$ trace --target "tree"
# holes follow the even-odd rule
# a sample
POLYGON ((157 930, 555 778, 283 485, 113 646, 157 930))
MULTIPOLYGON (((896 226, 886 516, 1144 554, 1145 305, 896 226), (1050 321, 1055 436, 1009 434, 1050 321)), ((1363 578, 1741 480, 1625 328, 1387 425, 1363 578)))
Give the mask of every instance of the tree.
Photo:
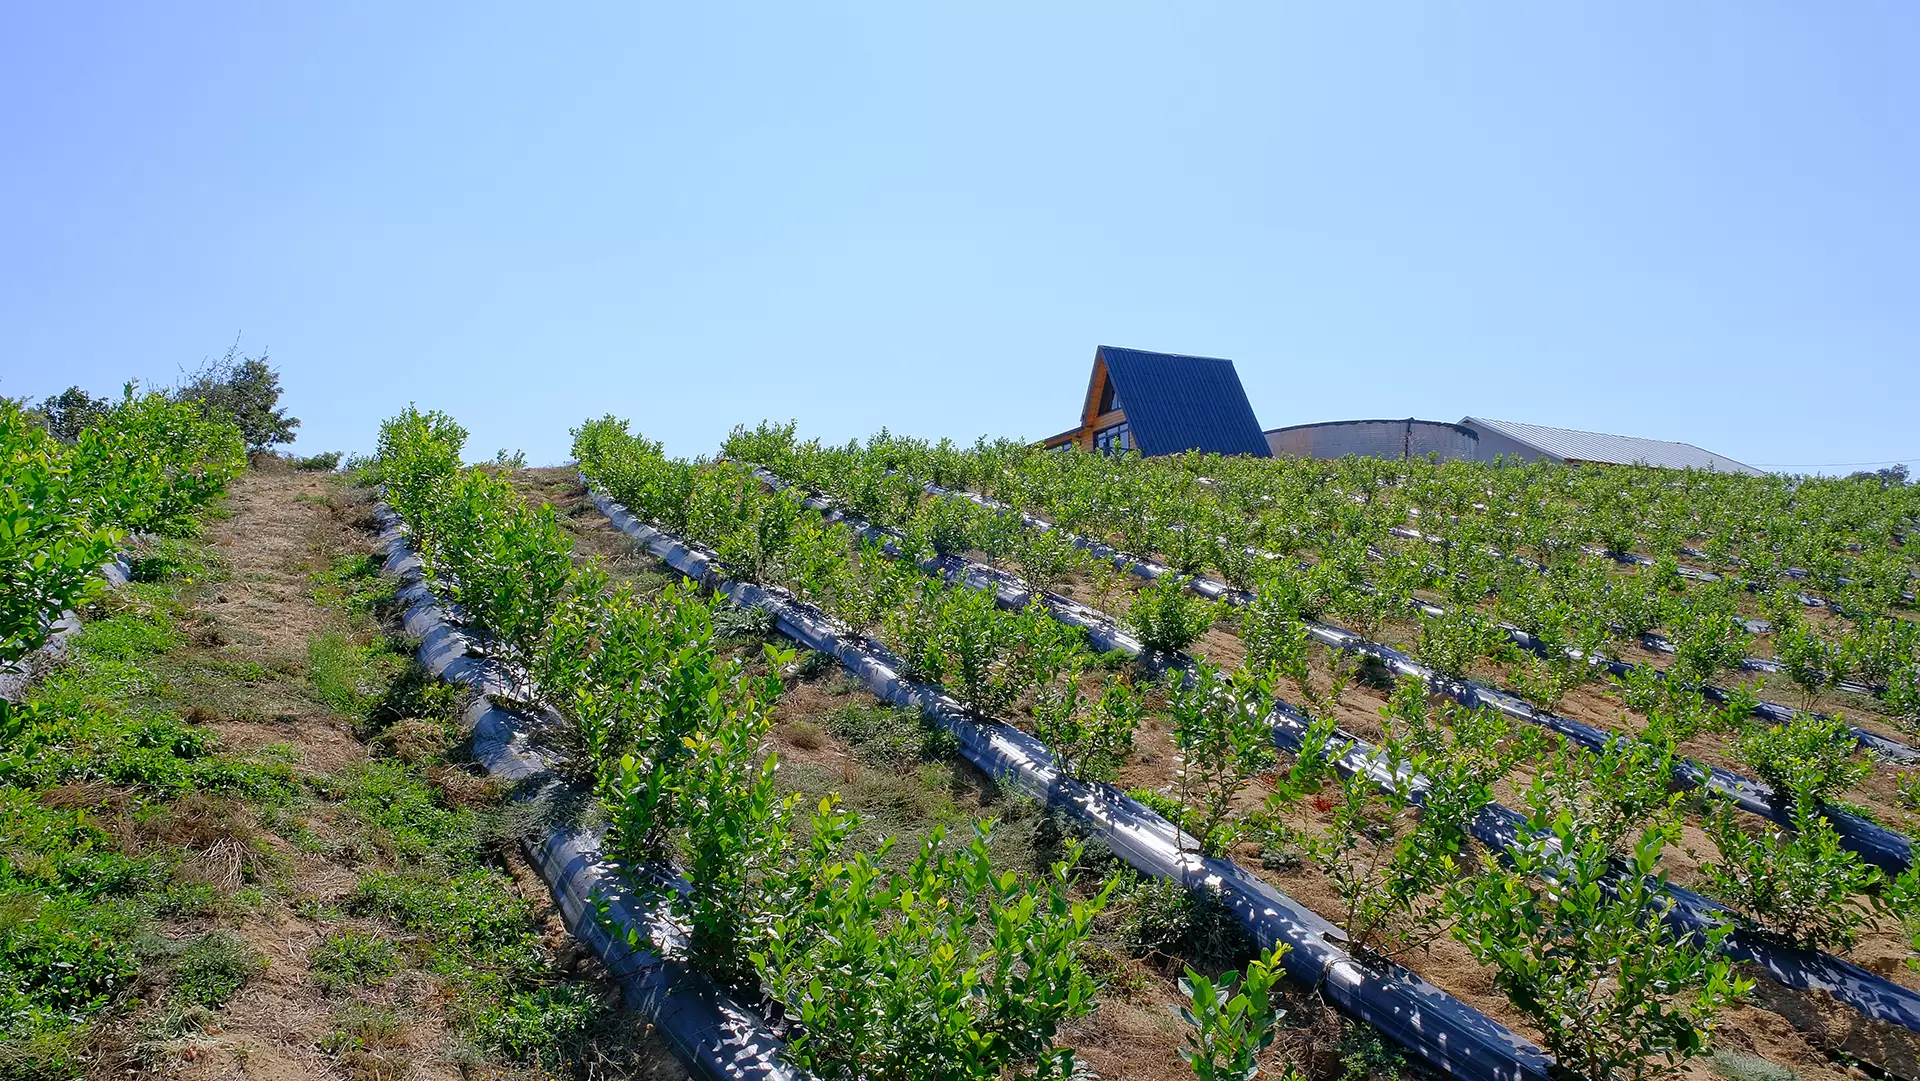
POLYGON ((36 409, 43 419, 50 434, 63 443, 73 444, 85 429, 96 422, 113 404, 106 398, 95 398, 77 385, 70 387, 58 395, 42 400, 36 409))
POLYGON ((281 391, 278 374, 269 364, 269 356, 241 357, 237 342, 222 358, 206 363, 172 393, 176 400, 198 402, 206 411, 228 416, 239 426, 250 453, 262 452, 276 444, 291 443, 301 420, 286 415, 286 410, 277 407, 281 391))
POLYGON ((1907 464, 1899 463, 1889 467, 1868 471, 1858 471, 1847 475, 1846 480, 1878 480, 1883 487, 1897 487, 1908 483, 1909 471, 1907 464))

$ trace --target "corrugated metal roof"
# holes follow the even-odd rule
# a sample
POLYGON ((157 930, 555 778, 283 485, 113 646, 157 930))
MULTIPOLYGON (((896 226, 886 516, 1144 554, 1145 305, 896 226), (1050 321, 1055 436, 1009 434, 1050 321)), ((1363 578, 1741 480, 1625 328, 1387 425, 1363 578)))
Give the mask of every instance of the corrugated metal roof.
POLYGON ((1230 360, 1169 354, 1100 345, 1096 356, 1104 361, 1137 446, 1146 455, 1178 453, 1190 449, 1216 453, 1269 456, 1267 442, 1230 360))
POLYGON ((1641 464, 1670 468, 1689 468, 1762 475, 1761 471, 1732 459, 1687 443, 1597 433, 1467 416, 1460 423, 1512 438, 1556 459, 1616 464, 1641 464))

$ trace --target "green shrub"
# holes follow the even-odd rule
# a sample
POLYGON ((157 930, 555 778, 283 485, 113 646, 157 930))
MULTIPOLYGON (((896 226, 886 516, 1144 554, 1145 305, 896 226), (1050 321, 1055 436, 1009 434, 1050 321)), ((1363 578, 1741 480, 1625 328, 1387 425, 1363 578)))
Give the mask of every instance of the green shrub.
POLYGON ((1185 590, 1187 579, 1175 574, 1163 574, 1152 583, 1133 594, 1126 613, 1127 625, 1147 649, 1168 654, 1179 652, 1194 642, 1220 617, 1221 605, 1185 590))
POLYGON ((1230 850, 1246 824, 1244 814, 1235 808, 1235 798, 1248 781, 1271 766, 1277 758, 1268 717, 1274 701, 1273 675, 1243 667, 1227 675, 1201 664, 1186 678, 1179 672, 1170 673, 1167 711, 1172 722, 1174 743, 1185 760, 1179 776, 1180 801, 1194 809, 1198 822, 1195 831, 1202 852, 1218 856, 1230 850))
POLYGON ((1640 1079, 1677 1072, 1686 1060, 1705 1052, 1719 1009, 1744 995, 1751 982, 1733 975, 1727 962, 1713 957, 1727 926, 1710 932, 1704 948, 1689 945, 1661 920, 1647 918, 1648 908, 1660 904, 1665 883, 1657 876, 1659 855, 1669 836, 1660 828, 1641 834, 1625 873, 1615 877, 1615 856, 1603 839, 1563 817, 1549 824, 1549 833, 1509 849, 1511 867, 1491 861, 1483 874, 1459 887, 1454 934, 1484 964, 1492 965, 1494 981, 1513 1005, 1541 1027, 1548 1048, 1564 1071, 1585 1081, 1611 1081, 1620 1070, 1640 1079))
POLYGON ((1676 650, 1668 669, 1670 676, 1689 686, 1705 685, 1719 669, 1736 667, 1746 652, 1749 636, 1733 598, 1724 588, 1724 582, 1696 590, 1674 599, 1667 607, 1665 617, 1676 650))
POLYGON ((1618 852, 1649 825, 1676 821, 1683 794, 1673 791, 1674 747, 1650 726, 1643 739, 1615 739, 1598 754, 1570 741, 1564 741, 1536 769, 1534 781, 1524 794, 1531 816, 1547 820, 1565 813, 1582 833, 1596 837, 1611 850, 1618 852))
POLYGON ((1850 949, 1872 916, 1869 892, 1883 880, 1880 870, 1864 863, 1858 854, 1846 849, 1826 818, 1803 802, 1795 805, 1792 828, 1750 833, 1743 828, 1733 807, 1722 804, 1708 819, 1707 830, 1720 856, 1719 862, 1705 864, 1709 893, 1754 921, 1793 940, 1820 949, 1850 949))
POLYGON ((1089 902, 1067 899, 1067 860, 1045 879, 1032 881, 992 868, 987 823, 978 825, 972 843, 956 851, 945 848, 943 831, 935 829, 909 869, 888 873, 866 852, 845 857, 838 851, 855 824, 827 805, 816 815, 811 850, 780 877, 781 893, 797 902, 778 915, 753 961, 762 983, 801 1027, 788 1051, 823 1081, 881 1077, 903 1081, 1073 1075, 1073 1052, 1054 1044, 1061 1022, 1091 1010, 1096 987, 1079 959, 1079 948, 1114 889, 1112 882, 1089 902))
POLYGON ((1032 705, 1033 734, 1053 752, 1057 769, 1066 777, 1086 781, 1111 781, 1132 749, 1134 731, 1145 709, 1141 694, 1129 684, 1110 676, 1106 679, 1101 696, 1089 703, 1079 689, 1080 667, 1077 662, 1068 665, 1059 682, 1043 689, 1032 705))
MULTIPOLYGON (((1188 967, 1178 984, 1188 1001, 1179 1011, 1190 1027, 1181 1055, 1200 1081, 1253 1081, 1262 1076, 1259 1059, 1274 1041, 1279 1021, 1286 1015, 1274 1000, 1273 989, 1285 975, 1280 962, 1290 947, 1283 942, 1268 953, 1247 963, 1244 981, 1238 972, 1228 971, 1213 981, 1188 967)), ((1299 1073, 1288 1068, 1281 1076, 1293 1081, 1305 1081, 1299 1073)))
POLYGON ((1898 914, 1910 953, 1906 965, 1920 973, 1920 866, 1911 867, 1888 885, 1884 899, 1890 911, 1898 914))
POLYGON ((1818 805, 1848 791, 1872 772, 1871 762, 1857 759, 1858 743, 1846 722, 1838 717, 1821 718, 1801 712, 1789 724, 1754 725, 1736 742, 1733 752, 1779 795, 1818 805))
POLYGON ((1493 653, 1508 640, 1501 629, 1474 608, 1455 606, 1439 617, 1422 619, 1417 656, 1439 676, 1448 679, 1463 679, 1469 675, 1472 664, 1479 658, 1493 653))
POLYGON ((1408 679, 1396 690, 1388 710, 1389 732, 1377 751, 1380 761, 1397 771, 1393 783, 1383 786, 1364 773, 1349 774, 1331 785, 1333 820, 1321 839, 1302 843, 1347 904, 1341 924, 1356 952, 1387 952, 1423 946, 1446 931, 1446 897, 1462 875, 1473 819, 1495 796, 1495 788, 1516 765, 1533 757, 1538 732, 1488 708, 1469 709, 1448 701, 1434 708, 1423 680, 1408 679), (1426 782, 1418 792, 1414 787, 1415 776, 1426 782))
POLYGON ((329 451, 309 456, 292 458, 293 468, 298 470, 331 472, 339 468, 343 455, 342 451, 329 451))
POLYGON ((71 445, 58 442, 14 400, 0 401, 0 516, 9 526, 0 532, 0 575, 9 585, 0 595, 0 663, 8 663, 43 645, 62 611, 75 607, 96 580, 98 568, 126 532, 181 532, 191 528, 194 514, 245 466, 238 431, 230 424, 205 421, 194 407, 172 403, 157 395, 135 398, 130 385, 124 401, 92 412, 88 424, 76 431, 71 445))

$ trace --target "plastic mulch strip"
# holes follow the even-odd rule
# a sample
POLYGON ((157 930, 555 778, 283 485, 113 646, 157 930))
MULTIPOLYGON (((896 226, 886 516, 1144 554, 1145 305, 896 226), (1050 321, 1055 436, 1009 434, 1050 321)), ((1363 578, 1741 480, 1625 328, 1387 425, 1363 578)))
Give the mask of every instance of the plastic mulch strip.
POLYGON ((900 662, 887 650, 845 631, 829 618, 782 591, 727 579, 715 557, 637 519, 624 507, 595 490, 592 498, 616 526, 684 575, 730 597, 735 603, 769 610, 782 634, 811 649, 834 656, 876 695, 897 705, 918 709, 952 732, 967 759, 991 776, 1072 815, 1139 873, 1215 891, 1264 949, 1285 941, 1291 948, 1283 961, 1291 980, 1317 989, 1338 1010, 1371 1025, 1437 1070, 1468 1081, 1547 1081, 1551 1060, 1532 1044, 1404 968, 1361 964, 1342 947, 1342 931, 1232 862, 1201 856, 1194 841, 1156 813, 1108 785, 1078 782, 1059 776, 1047 748, 1008 724, 973 721, 941 690, 905 679, 900 662))
MULTIPOLYGON (((81 627, 77 613, 67 610, 52 626, 48 639, 42 646, 6 665, 0 665, 0 701, 20 702, 36 680, 64 660, 70 647, 69 638, 81 627)), ((131 581, 132 567, 123 554, 101 565, 100 572, 110 588, 119 589, 131 581)))
MULTIPOLYGON (((1328 646, 1372 656, 1397 674, 1418 676, 1467 707, 1485 705, 1510 716, 1554 730, 1580 745, 1597 752, 1621 737, 1600 728, 1533 707, 1518 697, 1471 680, 1448 680, 1403 652, 1325 622, 1305 621, 1312 636, 1328 646)), ((1690 787, 1700 787, 1778 825, 1791 826, 1791 814, 1764 784, 1723 769, 1687 759, 1675 763, 1675 777, 1690 787)), ((1828 808, 1825 815, 1846 847, 1891 874, 1902 873, 1912 863, 1912 842, 1905 835, 1845 810, 1828 808)), ((1166 566, 1123 553, 1099 541, 1073 535, 1071 542, 1097 556, 1150 581, 1170 572, 1166 566)), ((1202 576, 1188 578, 1187 587, 1203 596, 1245 606, 1250 596, 1218 580, 1202 576)), ((956 492, 930 484, 923 487, 937 495, 954 496, 997 507, 997 503, 971 493, 956 492)), ((1022 512, 1021 519, 1030 528, 1051 529, 1050 525, 1022 512)))
MULTIPOLYGON (((1740 925, 1739 917, 1718 902, 1684 887, 1667 884, 1666 892, 1673 902, 1659 914, 1666 924, 1697 942, 1704 942, 1707 929, 1726 922, 1737 928, 1722 941, 1721 953, 1732 960, 1752 963, 1774 981, 1797 990, 1827 992, 1867 1017, 1920 1032, 1920 993, 1829 954, 1787 943, 1740 925)), ((1023 609, 1035 595, 1029 584, 1006 572, 956 557, 936 557, 920 561, 923 568, 956 582, 994 591, 996 602, 1003 608, 1023 609)), ((1141 655, 1141 643, 1118 626, 1109 614, 1044 591, 1037 597, 1057 620, 1086 629, 1095 648, 1141 655)), ((1525 815, 1496 803, 1483 808, 1470 825, 1475 837, 1495 852, 1505 853, 1528 832, 1525 815)), ((1344 747, 1333 763, 1345 774, 1361 773, 1385 787, 1397 779, 1395 770, 1371 745, 1347 732, 1336 732, 1344 747)), ((832 520, 839 520, 891 554, 899 554, 898 535, 842 510, 822 496, 807 495, 804 504, 832 520)), ((1312 721, 1286 702, 1278 700, 1270 718, 1275 744, 1288 753, 1297 752, 1312 721)), ((756 467, 756 476, 773 487, 789 487, 771 471, 756 467)), ((1169 667, 1187 667, 1191 660, 1178 655, 1160 659, 1169 667)), ((1425 787, 1417 776, 1413 780, 1416 801, 1425 787)))
MULTIPOLYGON (((531 862, 548 885, 569 932, 600 959, 621 988, 626 1005, 644 1014, 680 1060, 707 1081, 812 1081, 812 1076, 782 1058, 782 1043, 757 1013, 741 1006, 698 971, 662 951, 684 942, 684 935, 662 907, 631 896, 601 850, 602 832, 563 821, 547 826, 543 836, 525 842, 531 862)), ((472 736, 472 756, 491 776, 513 784, 518 799, 556 801, 574 795, 527 738, 542 721, 492 703, 487 696, 512 689, 518 681, 497 663, 475 654, 469 636, 449 619, 448 609, 434 597, 391 509, 378 507, 386 555, 384 570, 408 583, 399 595, 408 605, 404 618, 406 634, 419 640, 418 659, 433 675, 479 692, 463 719, 472 736)))

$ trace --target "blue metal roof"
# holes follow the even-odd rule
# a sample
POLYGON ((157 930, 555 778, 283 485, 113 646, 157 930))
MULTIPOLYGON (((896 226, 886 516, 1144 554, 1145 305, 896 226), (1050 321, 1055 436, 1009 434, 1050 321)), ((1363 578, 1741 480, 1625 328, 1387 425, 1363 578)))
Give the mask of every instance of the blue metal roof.
POLYGON ((1095 355, 1104 362, 1136 444, 1145 455, 1171 454, 1193 449, 1212 453, 1270 456, 1267 442, 1230 360, 1161 353, 1100 345, 1095 355))

